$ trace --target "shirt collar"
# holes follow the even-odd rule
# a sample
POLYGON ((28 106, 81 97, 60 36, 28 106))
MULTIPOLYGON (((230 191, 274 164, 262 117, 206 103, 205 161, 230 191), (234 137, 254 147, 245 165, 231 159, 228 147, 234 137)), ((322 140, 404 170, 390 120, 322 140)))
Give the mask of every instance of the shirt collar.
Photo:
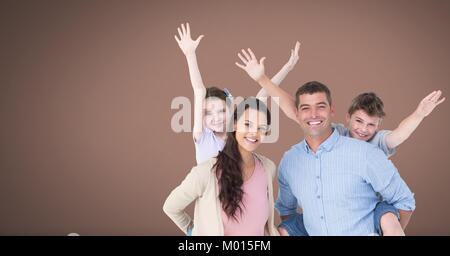
MULTIPOLYGON (((322 149, 326 150, 327 151, 331 151, 333 147, 337 142, 340 136, 337 130, 338 129, 332 128, 332 133, 324 142, 320 144, 318 151, 322 149)), ((304 149, 306 153, 311 153, 312 151, 305 139, 301 142, 301 147, 304 149)))

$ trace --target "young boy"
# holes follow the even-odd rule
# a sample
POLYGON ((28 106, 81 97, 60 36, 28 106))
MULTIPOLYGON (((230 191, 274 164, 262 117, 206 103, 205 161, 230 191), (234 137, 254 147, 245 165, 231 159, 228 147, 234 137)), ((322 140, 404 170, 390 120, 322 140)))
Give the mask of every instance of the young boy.
POLYGON ((401 122, 397 128, 391 131, 387 130, 379 130, 380 125, 385 113, 383 109, 384 105, 381 99, 374 93, 363 93, 354 98, 348 110, 346 118, 349 127, 346 127, 342 124, 335 124, 332 126, 339 130, 339 134, 366 141, 377 146, 388 156, 393 155, 397 146, 404 142, 414 131, 423 120, 427 116, 432 112, 434 108, 445 100, 445 98, 439 99, 441 95, 441 91, 434 91, 424 98, 419 104, 415 111, 401 122))
MULTIPOLYGON (((441 91, 434 91, 424 98, 419 104, 416 110, 401 122, 397 128, 391 131, 387 130, 379 130, 382 120, 385 115, 383 102, 374 92, 362 93, 353 99, 346 116, 348 126, 346 127, 342 124, 333 124, 332 126, 342 135, 365 141, 375 145, 379 148, 389 157, 395 154, 396 147, 405 141, 414 131, 423 120, 427 116, 432 112, 434 108, 445 100, 445 98, 439 99, 441 95, 441 91)), ((380 227, 379 233, 386 235, 404 235, 404 227, 398 220, 398 212, 396 208, 386 203, 380 197, 380 202, 374 212, 374 218, 376 227, 380 227)))
MULTIPOLYGON (((429 115, 436 106, 444 102, 445 98, 440 99, 442 91, 434 91, 424 98, 419 104, 416 110, 409 116, 403 120, 395 130, 391 131, 384 130, 378 131, 382 119, 385 115, 382 101, 373 93, 364 93, 356 97, 353 101, 349 109, 347 117, 348 128, 341 124, 333 124, 334 128, 338 130, 341 135, 348 136, 374 144, 384 151, 386 155, 390 156, 395 152, 395 148, 407 139, 422 121, 425 117, 429 115)), ((394 207, 386 203, 380 197, 380 202, 377 206, 374 214, 376 231, 380 234, 385 235, 405 235, 403 230, 406 226, 407 222, 399 223, 399 211, 394 207)), ((278 97, 280 106, 283 112, 291 119, 300 124, 298 118, 298 108, 297 103, 289 94, 279 87, 270 83, 263 83, 257 81, 266 91, 271 97, 278 97)), ((259 62, 249 48, 249 57, 243 60, 244 64, 236 63, 237 66, 244 70, 253 78, 258 77, 259 73, 264 72, 264 56, 259 62)), ((290 221, 291 226, 302 226, 303 221, 301 214, 290 221)), ((290 235, 282 224, 279 229, 281 235, 290 235)), ((301 227, 298 233, 305 234, 305 229, 301 227)))

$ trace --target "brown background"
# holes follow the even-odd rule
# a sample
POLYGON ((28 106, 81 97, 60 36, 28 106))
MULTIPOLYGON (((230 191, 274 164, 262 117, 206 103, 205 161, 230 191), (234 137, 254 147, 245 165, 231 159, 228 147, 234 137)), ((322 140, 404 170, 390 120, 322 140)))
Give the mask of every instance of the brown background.
MULTIPOLYGON (((337 112, 335 121, 343 121, 347 107, 354 96, 364 91, 375 91, 384 101, 387 114, 383 128, 395 128, 398 123, 415 109, 419 101, 432 90, 441 89, 449 97, 450 65, 450 1, 179 1, 0 1, 0 18, 0 235, 63 235, 72 232, 88 235, 175 235, 182 234, 162 212, 162 205, 166 196, 182 179, 195 163, 194 148, 190 133, 174 133, 170 127, 170 120, 175 111, 170 108, 171 100, 177 96, 193 97, 188 77, 186 62, 173 37, 182 22, 190 21, 194 37, 205 34, 198 50, 199 64, 206 84, 230 88, 234 95, 254 95, 259 87, 234 65, 237 52, 243 47, 252 47, 258 56, 266 56, 266 70, 273 75, 287 60, 296 40, 302 41, 300 62, 281 86, 292 93, 305 81, 318 80, 331 87, 337 112)), ((417 209, 406 232, 411 235, 450 235, 450 187, 449 102, 445 102, 422 124, 408 141, 403 144, 393 159, 401 174, 416 195, 417 209)), ((262 146, 259 151, 278 162, 283 152, 303 138, 300 128, 281 114, 281 135, 278 143, 262 146)))

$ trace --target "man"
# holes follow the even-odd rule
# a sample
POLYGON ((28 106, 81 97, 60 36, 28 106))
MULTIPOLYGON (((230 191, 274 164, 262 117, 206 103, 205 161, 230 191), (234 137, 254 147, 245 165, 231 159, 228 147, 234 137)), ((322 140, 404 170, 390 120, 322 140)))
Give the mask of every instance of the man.
MULTIPOLYGON (((303 208, 303 219, 305 231, 310 235, 368 235, 376 232, 374 221, 374 210, 379 201, 378 192, 386 202, 395 206, 400 212, 400 221, 405 227, 415 207, 413 195, 405 183, 400 177, 395 167, 382 151, 375 146, 365 142, 340 135, 337 130, 331 127, 331 118, 333 114, 331 95, 328 88, 319 82, 311 82, 300 87, 296 94, 296 108, 295 117, 305 134, 305 139, 285 153, 279 167, 279 185, 280 191, 276 206, 284 221, 296 213, 297 208, 303 208)), ((249 54, 245 54, 245 58, 240 56, 245 65, 236 64, 243 69, 270 94, 270 81, 264 73, 263 58, 259 63, 250 49, 249 54)), ((284 104, 291 104, 285 101, 279 101, 282 109, 284 104)))

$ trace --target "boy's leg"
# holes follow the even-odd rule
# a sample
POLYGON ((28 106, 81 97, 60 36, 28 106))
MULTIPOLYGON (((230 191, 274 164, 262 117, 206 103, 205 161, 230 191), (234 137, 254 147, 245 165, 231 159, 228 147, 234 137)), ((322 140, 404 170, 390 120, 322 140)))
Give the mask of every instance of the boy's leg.
POLYGON ((384 201, 378 203, 374 211, 374 220, 376 232, 381 235, 386 236, 406 236, 400 224, 399 219, 399 212, 394 206, 389 204, 384 201))
POLYGON ((281 235, 298 236, 308 236, 308 234, 304 225, 303 218, 303 214, 299 214, 297 213, 293 215, 288 219, 284 221, 279 225, 278 230, 279 230, 281 235))

